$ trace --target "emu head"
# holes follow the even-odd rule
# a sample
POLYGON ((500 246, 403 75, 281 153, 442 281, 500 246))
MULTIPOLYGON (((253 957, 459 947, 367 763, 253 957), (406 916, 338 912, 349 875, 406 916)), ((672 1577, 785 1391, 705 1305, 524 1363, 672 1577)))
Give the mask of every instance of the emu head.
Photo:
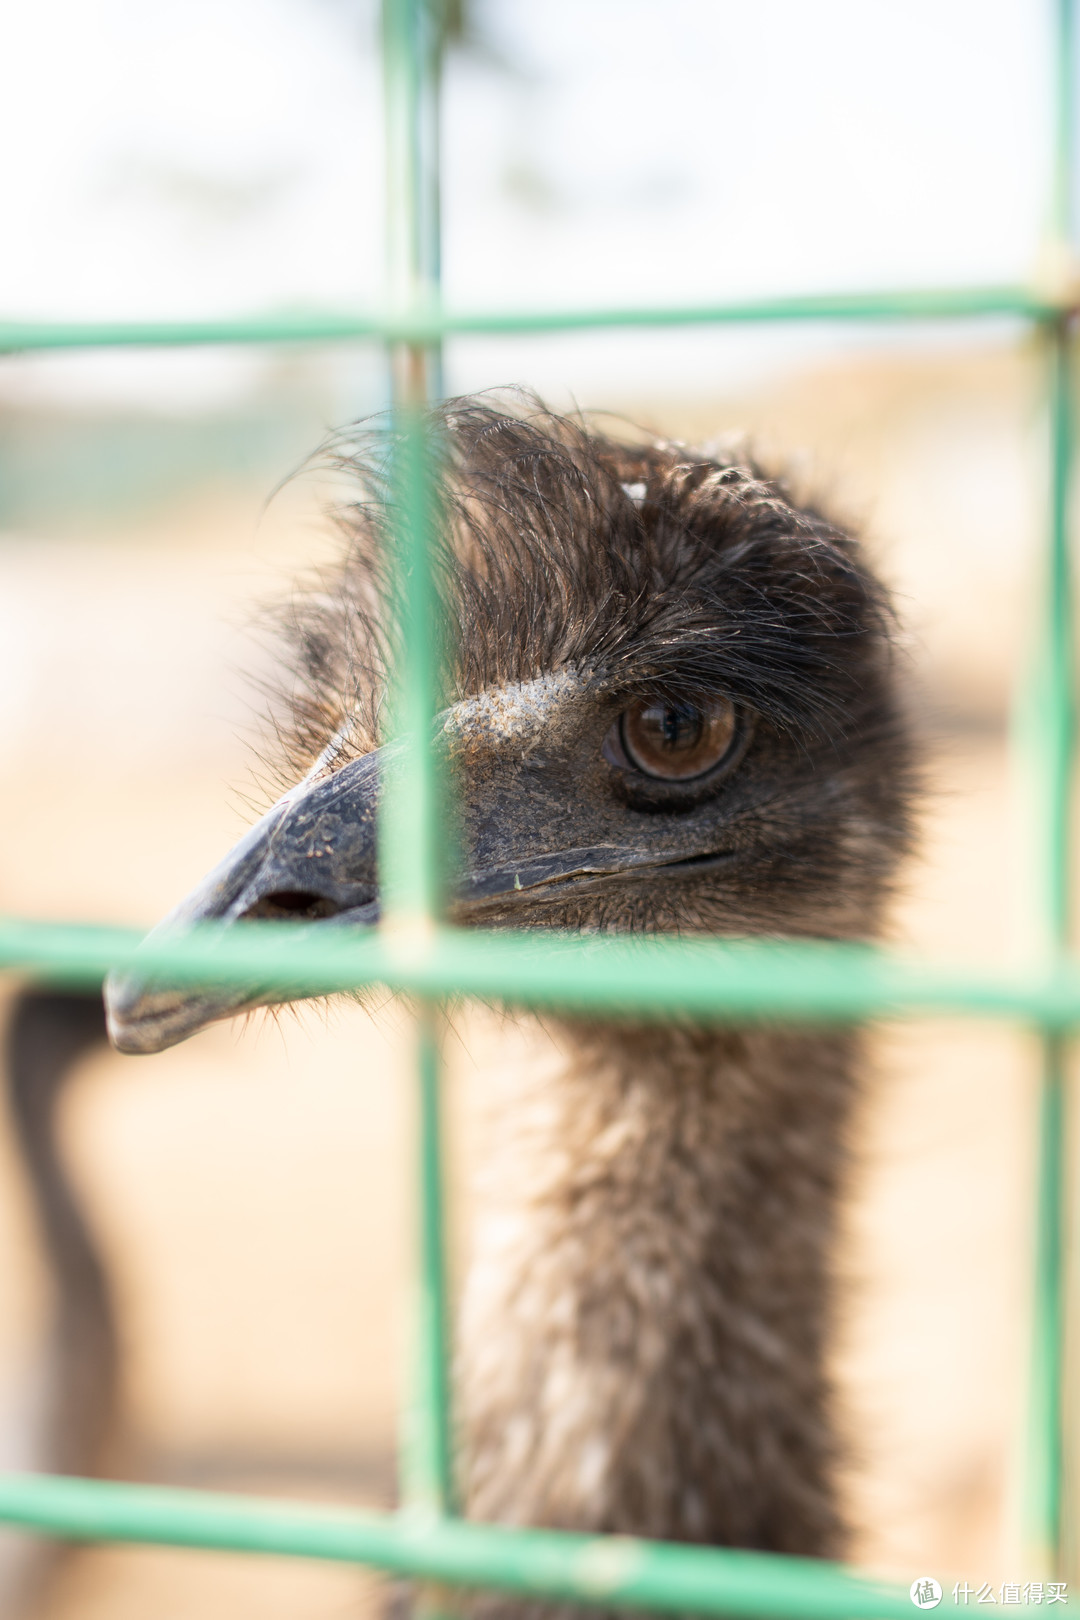
MULTIPOLYGON (((895 690, 888 604, 853 538, 746 459, 704 456, 670 444, 630 447, 538 410, 524 417, 468 400, 450 403, 431 423, 439 460, 437 573, 447 654, 435 743, 458 808, 458 865, 447 904, 451 922, 489 927, 859 937, 873 931, 889 878, 906 841, 910 754, 895 690)), ((383 577, 392 505, 385 466, 373 452, 339 458, 361 495, 343 514, 345 546, 338 573, 291 611, 294 680, 285 746, 298 782, 162 926, 176 929, 201 920, 300 919, 324 929, 379 920, 375 824, 382 781, 394 767, 395 743, 379 743, 380 694, 397 635, 383 577)), ((228 991, 197 993, 127 976, 108 986, 110 1031, 122 1051, 153 1052, 264 998, 228 991)))

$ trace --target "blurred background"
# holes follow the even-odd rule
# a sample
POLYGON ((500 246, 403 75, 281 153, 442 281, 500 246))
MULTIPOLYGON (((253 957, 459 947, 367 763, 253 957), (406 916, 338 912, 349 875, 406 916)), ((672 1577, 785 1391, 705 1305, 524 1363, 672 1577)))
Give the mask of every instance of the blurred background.
MULTIPOLYGON (((1039 267, 1050 153, 1050 0, 757 0, 457 0, 444 93, 444 258, 448 300, 455 308, 667 304, 773 293, 1021 282, 1039 267)), ((27 355, 0 360, 0 907, 11 914, 149 925, 222 854, 260 807, 257 604, 277 597, 332 546, 312 479, 291 477, 330 429, 387 403, 385 361, 375 345, 27 355)), ((392 1498, 399 1294, 408 1242, 409 1072, 401 1018, 344 1007, 216 1027, 157 1059, 88 1058, 65 1102, 65 1145, 115 1276, 126 1360, 120 1466, 131 1477, 384 1504, 392 1498)), ((959 324, 794 326, 451 341, 446 360, 451 392, 517 384, 699 443, 741 429, 859 525, 897 595, 929 762, 923 852, 908 874, 893 928, 898 943, 956 959, 1009 962, 1029 938, 1023 800, 1008 769, 1010 693, 1034 646, 1046 499, 1043 358, 1029 333, 1002 320, 959 324)), ((170 319, 373 307, 382 287, 382 164, 376 10, 371 0, 40 1, 3 10, 0 319, 170 319)), ((1007 1028, 933 1024, 876 1035, 877 1081, 860 1125, 858 1184, 842 1266, 849 1292, 837 1365, 855 1449, 850 1491, 863 1560, 905 1578, 1020 1579, 1014 1495, 1025 1347, 1034 1049, 1007 1028)), ((361 1572, 152 1550, 96 1549, 74 1555, 40 1608, 47 1620, 320 1619, 374 1612, 375 1583, 361 1572)), ((25 1458, 50 1302, 10 1137, 0 1143, 0 1462, 25 1458)), ((492 1087, 544 1059, 542 1037, 467 1014, 451 1051, 454 1172, 463 1233, 492 1087)))

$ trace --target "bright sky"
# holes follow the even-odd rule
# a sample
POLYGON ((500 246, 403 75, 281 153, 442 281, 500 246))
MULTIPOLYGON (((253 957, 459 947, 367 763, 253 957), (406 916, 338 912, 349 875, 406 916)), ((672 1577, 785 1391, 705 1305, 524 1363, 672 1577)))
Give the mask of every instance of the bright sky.
MULTIPOLYGON (((454 303, 507 305, 700 300, 753 292, 994 281, 1022 276, 1034 260, 1045 210, 1049 113, 1048 0, 543 0, 487 0, 479 9, 485 48, 457 54, 447 73, 445 137, 446 280, 454 303)), ((0 317, 179 317, 302 307, 366 307, 377 298, 382 274, 380 113, 371 0, 6 0, 0 95, 4 250, 0 258, 0 317)), ((564 346, 460 346, 451 360, 459 384, 557 376, 564 346)), ((59 387, 153 389, 154 358, 51 363, 59 387)), ((623 338, 575 340, 599 381, 624 378, 635 363, 623 338)), ((183 361, 194 396, 258 372, 194 354, 183 361)), ((700 334, 683 334, 664 350, 677 373, 712 363, 700 334)))

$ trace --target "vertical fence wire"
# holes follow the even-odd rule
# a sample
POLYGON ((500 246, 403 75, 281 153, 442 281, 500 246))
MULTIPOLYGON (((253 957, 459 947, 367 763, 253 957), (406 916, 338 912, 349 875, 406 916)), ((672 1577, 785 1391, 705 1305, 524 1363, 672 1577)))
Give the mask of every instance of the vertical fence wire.
MULTIPOLYGON (((1044 952, 1053 960, 1064 959, 1069 943, 1070 921, 1072 779, 1074 762, 1074 644, 1069 526, 1073 426, 1070 318, 1062 314, 1046 329, 1050 478, 1044 634, 1029 712, 1039 808, 1036 829, 1040 867, 1037 899, 1044 952)), ((1066 1264, 1068 1114, 1066 1088, 1067 1043, 1059 1032, 1046 1030, 1042 1038, 1042 1071, 1038 1122, 1034 1286, 1026 1484, 1026 1524, 1029 1553, 1037 1566, 1062 1575, 1066 1558, 1064 1498, 1066 1458, 1064 1445, 1067 1305, 1066 1264)), ((1051 188, 1051 260, 1056 276, 1068 276, 1073 236, 1074 134, 1074 0, 1054 0, 1054 143, 1051 188)))
MULTIPOLYGON (((440 344, 391 344, 389 356, 393 404, 392 456, 395 568, 396 663, 391 698, 391 729, 403 745, 400 764, 383 783, 379 828, 380 874, 388 933, 398 950, 424 951, 440 912, 443 858, 439 772, 432 747, 440 658, 431 558, 436 522, 433 455, 427 412, 430 399, 442 392, 440 344)), ((441 1158, 439 1008, 421 1003, 415 1019, 419 1153, 416 1275, 413 1296, 409 1377, 401 1426, 401 1489, 405 1507, 441 1516, 452 1509, 452 1432, 448 1367, 448 1325, 441 1158)), ((437 297, 440 262, 438 105, 441 29, 436 0, 383 0, 382 34, 385 111, 389 300, 396 312, 412 315, 431 307, 437 297)), ((429 1614, 441 1601, 428 1591, 420 1604, 429 1614)))
MULTIPOLYGON (((1032 1555, 1042 1567, 1058 1570, 1062 1559, 1062 1450, 1065 1301, 1064 1252, 1066 1153, 1065 1041, 1059 1032, 1046 1031, 1042 1040, 1042 1078, 1039 1104, 1035 1271, 1032 1332, 1033 1336, 1029 1425, 1028 1529, 1032 1555)), ((1070 580, 1067 539, 1071 423, 1070 374, 1065 323, 1058 323, 1050 334, 1049 370, 1052 461, 1050 576, 1035 743, 1041 756, 1042 839, 1040 896, 1045 948, 1053 954, 1064 953, 1067 944, 1070 855, 1068 823, 1072 766, 1072 647, 1068 608, 1070 580)))

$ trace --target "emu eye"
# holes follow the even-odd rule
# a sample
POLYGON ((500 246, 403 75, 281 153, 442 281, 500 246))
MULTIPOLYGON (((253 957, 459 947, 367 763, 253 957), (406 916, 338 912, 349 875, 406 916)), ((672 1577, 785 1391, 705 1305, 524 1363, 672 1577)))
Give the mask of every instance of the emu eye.
POLYGON ((619 739, 628 762, 646 775, 664 780, 683 781, 703 775, 719 764, 732 748, 738 729, 735 706, 725 697, 713 697, 700 703, 651 701, 638 703, 624 713, 618 724, 619 739))

